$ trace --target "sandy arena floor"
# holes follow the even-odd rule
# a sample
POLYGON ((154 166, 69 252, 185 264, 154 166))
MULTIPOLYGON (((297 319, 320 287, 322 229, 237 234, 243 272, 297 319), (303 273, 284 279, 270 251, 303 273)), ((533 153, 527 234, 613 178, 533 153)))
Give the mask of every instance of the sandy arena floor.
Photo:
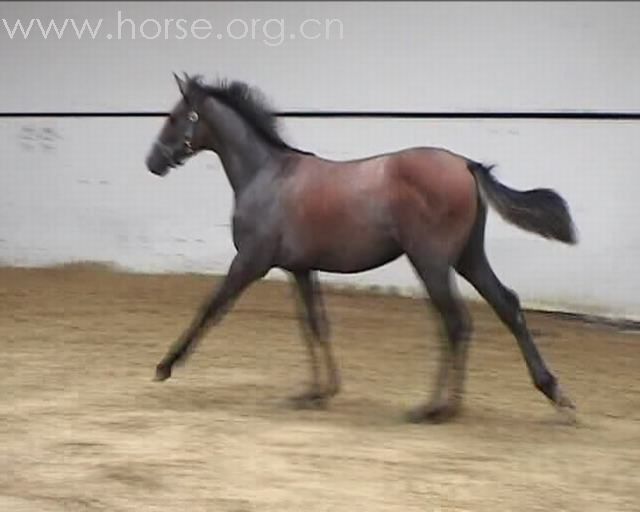
POLYGON ((345 386, 328 411, 295 411, 286 406, 285 397, 301 389, 308 377, 306 353, 299 337, 292 294, 286 285, 265 282, 251 288, 221 325, 210 332, 191 359, 165 383, 151 382, 156 362, 189 321, 214 278, 198 276, 140 276, 114 273, 88 265, 46 270, 0 269, 0 511, 123 511, 298 512, 583 511, 606 512, 640 510, 640 335, 529 312, 529 323, 548 362, 578 406, 579 425, 567 427, 531 385, 515 342, 485 306, 473 306, 475 330, 465 414, 453 423, 434 426, 405 424, 405 410, 424 400, 431 389, 438 350, 433 318, 421 300, 333 293, 326 298, 345 386))

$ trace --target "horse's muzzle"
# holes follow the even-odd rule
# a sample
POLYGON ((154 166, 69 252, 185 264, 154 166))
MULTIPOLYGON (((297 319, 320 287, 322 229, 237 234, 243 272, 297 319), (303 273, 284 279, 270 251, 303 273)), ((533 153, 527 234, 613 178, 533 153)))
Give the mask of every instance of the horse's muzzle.
POLYGON ((164 176, 168 173, 170 168, 169 164, 166 159, 152 152, 146 159, 145 163, 148 170, 155 175, 160 176, 164 176))

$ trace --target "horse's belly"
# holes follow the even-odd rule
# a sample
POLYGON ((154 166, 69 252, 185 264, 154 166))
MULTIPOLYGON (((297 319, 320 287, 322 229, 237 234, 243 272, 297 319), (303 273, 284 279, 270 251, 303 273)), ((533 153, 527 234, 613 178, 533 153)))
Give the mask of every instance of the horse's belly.
POLYGON ((297 233, 284 241, 283 245, 284 265, 293 269, 298 268, 302 269, 307 268, 328 272, 345 273, 353 273, 365 271, 385 264, 395 259, 401 255, 402 251, 395 240, 379 226, 362 226, 344 223, 340 225, 334 225, 332 229, 319 229, 315 232, 297 233))
POLYGON ((320 271, 340 273, 354 273, 366 271, 379 267, 396 259, 402 254, 402 250, 394 243, 390 243, 379 244, 366 247, 350 246, 347 245, 336 251, 328 254, 319 254, 315 259, 314 264, 314 268, 320 271))

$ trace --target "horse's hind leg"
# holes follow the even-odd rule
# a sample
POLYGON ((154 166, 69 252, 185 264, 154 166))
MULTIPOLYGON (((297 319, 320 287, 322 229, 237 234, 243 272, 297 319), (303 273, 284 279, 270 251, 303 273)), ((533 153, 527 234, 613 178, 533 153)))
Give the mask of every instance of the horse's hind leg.
POLYGON ((494 273, 486 257, 484 248, 483 225, 476 224, 475 231, 457 264, 456 269, 465 279, 469 281, 480 294, 492 307, 500 319, 509 329, 516 339, 527 366, 535 387, 540 391, 557 407, 562 410, 574 409, 574 405, 560 387, 556 378, 548 368, 535 343, 528 329, 520 304, 518 297, 514 292, 503 285, 494 273))
POLYGON ((430 258, 428 254, 407 254, 414 268, 424 285, 433 305, 442 318, 444 330, 441 345, 441 359, 433 397, 429 403, 410 411, 408 419, 413 422, 431 421, 440 422, 447 420, 458 414, 462 401, 462 381, 464 377, 466 357, 471 328, 470 317, 464 304, 457 295, 452 278, 451 268, 445 262, 437 262, 430 258), (455 371, 451 387, 451 370, 455 371))
POLYGON ((298 316, 303 336, 308 349, 311 364, 312 378, 311 389, 291 398, 296 407, 320 407, 326 405, 326 401, 338 393, 340 385, 340 376, 330 342, 329 327, 316 273, 308 271, 294 273, 295 286, 299 296, 297 301, 298 307, 298 316), (327 372, 327 384, 323 386, 321 381, 317 350, 318 346, 321 349, 327 372))

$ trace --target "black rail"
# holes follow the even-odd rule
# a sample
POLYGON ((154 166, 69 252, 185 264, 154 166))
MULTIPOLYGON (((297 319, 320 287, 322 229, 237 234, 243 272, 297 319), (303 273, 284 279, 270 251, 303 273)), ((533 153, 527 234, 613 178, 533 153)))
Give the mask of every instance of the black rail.
MULTIPOLYGON (((288 118, 384 118, 407 119, 530 119, 563 120, 597 120, 636 121, 640 120, 640 112, 529 112, 525 111, 503 112, 425 112, 393 111, 283 111, 274 113, 279 117, 288 118)), ((36 111, 32 112, 0 112, 0 118, 131 118, 164 117, 169 113, 161 111, 89 111, 75 112, 65 111, 36 111)))

